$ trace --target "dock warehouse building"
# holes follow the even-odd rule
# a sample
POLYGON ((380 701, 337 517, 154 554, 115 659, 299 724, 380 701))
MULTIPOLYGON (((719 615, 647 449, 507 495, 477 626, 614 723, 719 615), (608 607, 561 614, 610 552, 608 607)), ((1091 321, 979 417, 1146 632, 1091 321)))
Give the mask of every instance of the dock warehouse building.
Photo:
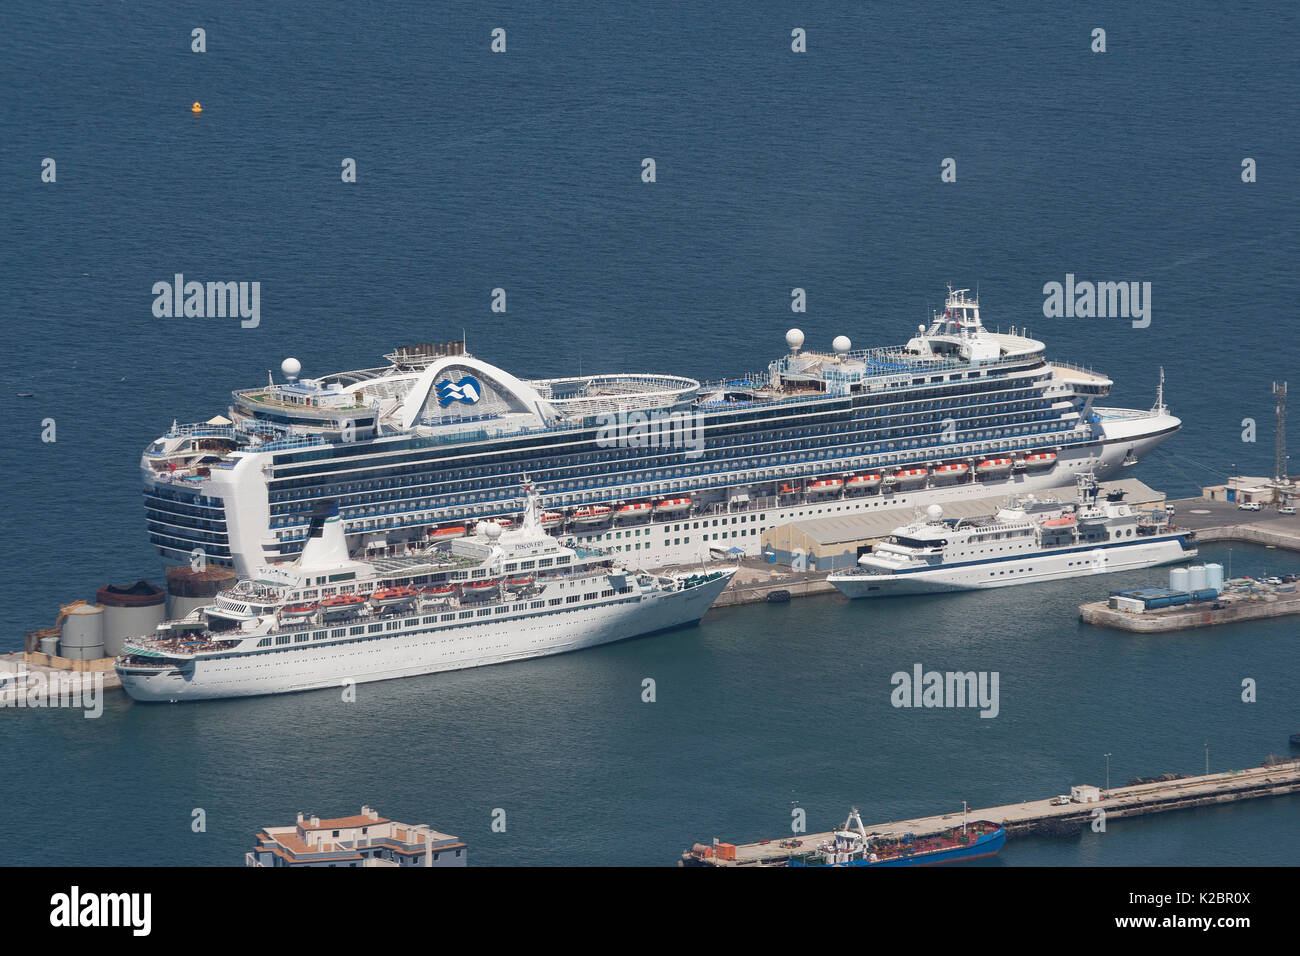
MULTIPOLYGON (((765 530, 762 538, 763 554, 776 563, 790 566, 796 554, 802 553, 809 562, 808 570, 829 571, 854 567, 858 557, 886 538, 897 528, 913 520, 913 509, 898 506, 871 513, 847 514, 803 518, 765 530)), ((1101 496, 1123 491, 1123 500, 1138 512, 1164 510, 1165 496, 1136 479, 1120 479, 1100 483, 1101 496)), ((1008 503, 1008 495, 954 500, 943 505, 945 518, 973 518, 993 515, 1008 503)), ((1068 503, 1075 501, 1076 489, 1071 485, 1038 491, 1034 496, 1040 501, 1052 498, 1068 503)))

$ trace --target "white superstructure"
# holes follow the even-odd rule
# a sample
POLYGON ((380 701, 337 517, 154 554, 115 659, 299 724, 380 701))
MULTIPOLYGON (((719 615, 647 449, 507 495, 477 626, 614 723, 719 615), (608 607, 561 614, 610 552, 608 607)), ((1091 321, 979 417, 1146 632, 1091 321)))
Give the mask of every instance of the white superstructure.
POLYGON ((668 374, 612 374, 527 381, 466 353, 463 341, 390 352, 390 366, 305 378, 296 359, 282 365, 284 381, 236 390, 227 415, 173 428, 147 448, 141 461, 149 538, 167 561, 189 563, 195 555, 248 577, 262 565, 292 559, 304 549, 315 508, 336 502, 352 553, 390 556, 481 521, 518 518, 517 475, 526 470, 546 486, 547 529, 652 569, 736 552, 758 555, 764 530, 797 520, 835 514, 844 516, 1002 493, 1023 493, 1068 484, 1090 460, 1103 480, 1137 461, 1181 426, 1159 399, 1150 411, 1098 407, 1113 385, 1104 374, 1048 359, 1044 344, 1021 330, 993 331, 982 325, 979 303, 964 290, 949 290, 944 309, 901 346, 855 349, 847 336, 836 336, 826 352, 805 347, 804 333, 792 328, 785 338, 788 351, 760 371, 709 384, 668 374))
POLYGON ((1100 500, 1095 476, 1087 471, 1078 477, 1078 501, 1067 503, 1029 498, 1010 504, 993 516, 979 519, 944 520, 941 505, 929 505, 926 516, 899 528, 887 539, 859 558, 857 569, 830 575, 828 580, 849 598, 877 597, 990 588, 1137 569, 1178 561, 1198 553, 1190 544, 1191 533, 1170 530, 1163 522, 1144 520, 1117 497, 1100 500))
POLYGON ((290 692, 453 670, 578 650, 699 621, 731 579, 736 568, 702 570, 699 574, 653 575, 616 564, 607 552, 567 547, 542 530, 539 489, 527 482, 522 522, 510 531, 486 522, 472 535, 437 544, 417 554, 366 561, 350 558, 338 514, 316 516, 307 546, 295 562, 264 567, 188 617, 161 625, 155 634, 127 641, 115 665, 125 690, 136 700, 171 701, 290 692))

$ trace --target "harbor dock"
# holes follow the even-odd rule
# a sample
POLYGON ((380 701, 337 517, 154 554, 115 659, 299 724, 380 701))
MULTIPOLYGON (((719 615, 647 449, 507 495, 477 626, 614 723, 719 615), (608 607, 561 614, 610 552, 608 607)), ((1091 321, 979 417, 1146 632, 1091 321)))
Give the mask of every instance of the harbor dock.
POLYGON ((1232 599, 1224 597, 1214 604, 1202 603, 1136 613, 1111 608, 1107 601, 1090 602, 1079 606, 1080 618, 1086 623, 1140 633, 1158 633, 1228 623, 1300 614, 1300 594, 1293 593, 1287 596, 1267 595, 1260 599, 1232 599))
MULTIPOLYGON (((1170 501, 1177 509, 1176 526, 1195 531, 1197 544, 1240 542, 1291 551, 1300 552, 1300 518, 1276 516, 1267 512, 1252 513, 1239 511, 1235 505, 1192 498, 1170 501)), ((727 562, 741 565, 741 570, 715 603, 715 608, 837 593, 837 588, 825 581, 831 570, 794 571, 787 565, 751 557, 727 562)), ((871 531, 884 535, 905 521, 911 509, 901 508, 883 512, 873 517, 878 522, 871 531)), ((1247 613, 1242 610, 1239 617, 1226 617, 1222 620, 1244 620, 1296 612, 1247 613)))
MULTIPOLYGON (((1079 832, 1103 811, 1107 822, 1169 811, 1289 794, 1300 793, 1300 760, 1292 760, 1268 766, 1131 785, 1107 790, 1084 786, 1072 788, 1075 799, 1046 798, 1029 802, 884 823, 866 826, 870 837, 900 838, 909 833, 919 837, 936 833, 970 821, 982 820, 1002 824, 1009 839, 1032 835, 1063 835, 1079 832)), ((797 835, 741 844, 696 844, 682 853, 678 866, 742 867, 787 865, 789 859, 811 855, 819 845, 834 840, 834 831, 797 835)))

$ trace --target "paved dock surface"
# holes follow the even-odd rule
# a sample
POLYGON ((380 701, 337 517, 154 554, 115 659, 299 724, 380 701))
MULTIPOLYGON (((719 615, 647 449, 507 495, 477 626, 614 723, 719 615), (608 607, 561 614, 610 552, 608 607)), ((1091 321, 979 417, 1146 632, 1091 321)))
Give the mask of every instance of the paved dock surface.
MULTIPOLYGON (((1087 825, 1101 809, 1109 820, 1198 806, 1300 792, 1300 760, 1284 764, 1102 790, 1101 802, 1052 805, 1052 798, 969 811, 964 819, 989 821, 1005 825, 1009 837, 1028 834, 1054 822, 1087 825)), ((813 852, 818 845, 833 840, 833 831, 793 836, 803 844, 796 848, 781 847, 779 842, 793 838, 787 835, 764 841, 735 845, 735 860, 703 859, 684 851, 682 862, 687 865, 732 866, 784 865, 789 856, 801 856, 813 852)), ((908 833, 926 835, 961 825, 964 816, 960 810, 948 814, 868 825, 867 833, 874 836, 899 837, 908 833)))

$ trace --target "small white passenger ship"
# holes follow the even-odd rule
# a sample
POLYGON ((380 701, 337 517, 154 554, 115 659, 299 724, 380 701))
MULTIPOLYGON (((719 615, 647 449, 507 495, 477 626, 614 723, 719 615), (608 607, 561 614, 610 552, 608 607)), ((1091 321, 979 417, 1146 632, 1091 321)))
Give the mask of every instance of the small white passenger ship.
POLYGON ((1078 499, 1071 504, 1029 497, 1009 504, 994 516, 974 519, 945 519, 940 505, 930 505, 926 518, 896 529, 890 538, 859 558, 857 569, 830 575, 827 580, 850 598, 877 597, 994 588, 1095 574, 1127 571, 1180 561, 1196 555, 1192 532, 1145 521, 1117 494, 1099 500, 1099 484, 1090 470, 1077 476, 1078 499))
POLYGON ((608 552, 565 546, 543 529, 539 490, 525 479, 525 508, 520 526, 506 531, 493 522, 481 522, 472 535, 440 542, 417 554, 361 562, 350 557, 337 510, 312 519, 309 542, 295 562, 267 566, 185 618, 160 625, 155 634, 127 641, 115 667, 129 696, 140 701, 173 701, 257 695, 323 688, 473 667, 577 650, 699 622, 734 575, 734 566, 688 574, 654 575, 619 567, 608 552))

